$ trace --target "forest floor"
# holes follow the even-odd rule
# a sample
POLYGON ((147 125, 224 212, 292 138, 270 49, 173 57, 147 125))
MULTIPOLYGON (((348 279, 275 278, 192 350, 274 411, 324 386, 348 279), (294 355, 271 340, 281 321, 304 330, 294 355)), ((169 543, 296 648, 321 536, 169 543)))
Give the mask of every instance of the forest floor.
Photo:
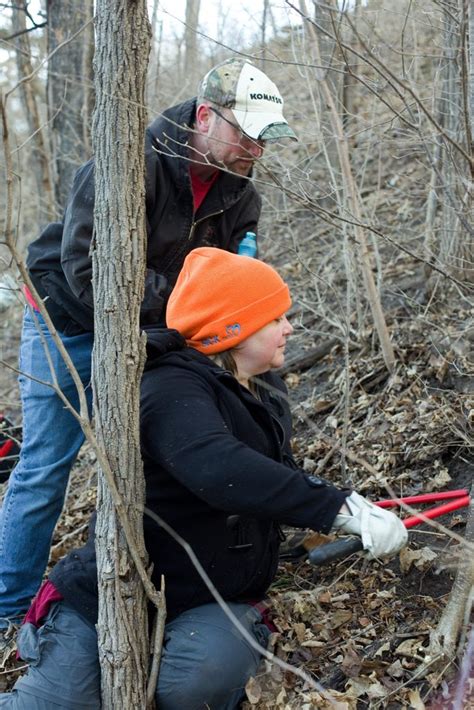
MULTIPOLYGON (((294 336, 288 354, 285 375, 295 422, 294 452, 302 467, 340 485, 351 485, 373 499, 471 487, 473 476, 472 432, 474 413, 472 354, 474 330, 474 313, 460 301, 455 320, 449 305, 458 294, 441 287, 427 295, 421 268, 402 260, 394 272, 394 284, 410 273, 410 282, 403 288, 386 288, 386 314, 395 347, 397 364, 391 376, 386 370, 371 329, 347 348, 341 339, 313 335, 309 324, 312 312, 293 306, 294 336), (302 356, 313 352, 312 365, 302 361, 302 356)), ((472 685, 463 689, 464 705, 453 705, 453 688, 459 692, 459 663, 453 662, 443 673, 435 672, 419 679, 416 674, 427 653, 430 632, 436 625, 451 589, 457 561, 464 552, 459 541, 463 534, 466 509, 441 518, 442 525, 421 525, 411 532, 408 548, 388 564, 367 559, 357 554, 322 568, 312 567, 306 558, 283 562, 270 593, 273 621, 277 630, 271 640, 277 656, 304 670, 327 691, 323 694, 297 676, 265 662, 258 677, 249 683, 247 708, 408 708, 438 708, 473 707, 472 685)), ((95 459, 86 445, 73 471, 67 502, 53 541, 51 563, 83 541, 95 496, 95 459)), ((2 359, 15 367, 19 342, 20 308, 10 308, 2 322, 2 359)), ((0 368, 0 408, 19 424, 21 415, 14 372, 0 368)), ((308 284, 303 271, 282 263, 279 270, 291 282, 293 293, 304 294, 308 284)), ((22 667, 11 654, 2 661, 2 686, 8 689, 22 667)))

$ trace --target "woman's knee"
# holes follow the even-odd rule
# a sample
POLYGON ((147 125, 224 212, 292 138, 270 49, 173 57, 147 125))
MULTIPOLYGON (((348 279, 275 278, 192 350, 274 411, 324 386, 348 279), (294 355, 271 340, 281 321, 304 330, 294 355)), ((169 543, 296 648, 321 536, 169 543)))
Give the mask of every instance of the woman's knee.
POLYGON ((33 710, 47 708, 62 708, 75 707, 79 697, 84 708, 100 708, 100 672, 97 647, 97 637, 94 627, 71 608, 61 602, 53 604, 42 626, 37 628, 31 624, 25 624, 21 629, 18 640, 18 648, 22 658, 30 664, 27 673, 16 682, 11 705, 5 707, 19 708, 28 707, 28 705, 14 705, 25 697, 30 703, 29 707, 33 710))
MULTIPOLYGON (((231 621, 214 605, 207 605, 187 612, 167 626, 157 694, 158 706, 164 710, 199 709, 207 705, 213 708, 231 708, 236 706, 244 691, 245 685, 250 676, 255 674, 261 658, 261 651, 242 636, 231 621)), ((241 604, 229 605, 252 638, 265 648, 269 631, 262 625, 260 615, 254 610, 241 604)))
POLYGON ((197 664, 195 668, 182 675, 172 668, 169 673, 161 671, 156 694, 157 706, 162 710, 201 710, 207 706, 213 710, 235 707, 238 701, 244 692, 245 684, 252 673, 247 669, 226 669, 215 663, 204 662, 197 664), (235 702, 230 701, 235 696, 235 702))

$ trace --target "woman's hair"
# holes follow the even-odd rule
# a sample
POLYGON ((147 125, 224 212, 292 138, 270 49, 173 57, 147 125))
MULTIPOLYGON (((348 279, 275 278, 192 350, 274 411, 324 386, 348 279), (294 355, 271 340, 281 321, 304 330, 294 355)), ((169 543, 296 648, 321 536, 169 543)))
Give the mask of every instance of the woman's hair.
POLYGON ((218 365, 224 369, 229 371, 232 375, 237 376, 238 372, 237 364, 231 350, 225 350, 208 356, 218 365))
MULTIPOLYGON (((233 355, 233 348, 228 350, 222 351, 207 356, 211 359, 220 367, 228 371, 238 380, 238 369, 236 361, 233 355)), ((260 394, 256 383, 251 376, 248 383, 248 389, 260 400, 260 394)))

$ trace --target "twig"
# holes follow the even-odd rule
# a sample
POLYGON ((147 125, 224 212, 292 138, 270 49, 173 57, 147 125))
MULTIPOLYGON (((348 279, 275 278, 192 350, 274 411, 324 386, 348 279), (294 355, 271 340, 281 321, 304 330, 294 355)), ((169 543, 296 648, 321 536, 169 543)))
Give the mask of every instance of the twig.
POLYGON ((157 684, 162 651, 166 619, 165 579, 162 574, 160 588, 161 602, 155 615, 153 641, 152 661, 147 688, 147 705, 152 706, 155 700, 155 693, 157 684))
MULTIPOLYGON (((39 72, 45 63, 46 63, 60 50, 76 39, 94 20, 89 20, 80 27, 79 30, 59 44, 49 55, 42 60, 38 65, 29 75, 22 77, 9 91, 4 94, 4 98, 2 102, 3 110, 5 110, 7 101, 10 95, 14 92, 24 83, 32 80, 39 72)), ((4 122, 4 129, 5 127, 5 120, 4 122)))
POLYGON ((59 549, 63 546, 65 542, 75 537, 79 536, 82 532, 88 528, 88 523, 86 523, 72 530, 72 531, 62 536, 62 538, 51 548, 53 552, 59 549))
POLYGON ((4 42, 8 42, 20 36, 34 31, 42 28, 48 25, 47 21, 37 24, 33 27, 24 29, 13 34, 9 35, 5 37, 0 37, 0 40, 4 42))

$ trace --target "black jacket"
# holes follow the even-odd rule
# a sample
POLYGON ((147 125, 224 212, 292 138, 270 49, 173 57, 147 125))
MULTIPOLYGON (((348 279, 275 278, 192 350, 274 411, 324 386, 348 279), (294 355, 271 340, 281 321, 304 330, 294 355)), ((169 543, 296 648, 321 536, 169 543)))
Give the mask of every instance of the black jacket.
MULTIPOLYGON (((189 172, 188 152, 186 145, 189 135, 187 128, 193 124, 196 105, 194 98, 167 110, 149 126, 146 133, 145 148, 146 172, 147 265, 145 295, 142 307, 142 324, 164 322, 164 307, 188 252, 199 246, 215 246, 234 252, 247 231, 255 231, 262 204, 252 183, 248 179, 222 172, 195 214, 189 172)), ((93 328, 92 269, 90 251, 93 228, 94 188, 94 164, 92 160, 79 169, 75 177, 63 224, 58 222, 49 225, 37 240, 30 245, 27 263, 35 285, 42 297, 48 296, 46 304, 57 328, 69 336, 93 328)))
MULTIPOLYGON (((149 333, 148 366, 142 381, 141 414, 142 449, 146 482, 146 503, 148 508, 159 515, 191 546, 213 583, 225 599, 240 601, 262 599, 276 572, 279 542, 279 523, 328 532, 347 494, 322 480, 307 475, 295 465, 290 448, 291 420, 283 381, 274 372, 261 375, 259 388, 260 400, 239 384, 235 378, 201 353, 185 347, 175 331, 157 330, 149 333)), ((212 597, 183 549, 154 520, 145 515, 145 538, 150 560, 154 565, 153 580, 158 586, 161 574, 165 574, 168 615, 170 619, 187 609, 212 601, 212 597)), ((50 578, 69 603, 91 620, 96 621, 95 558, 90 543, 84 549, 70 555, 57 565, 50 578)))

